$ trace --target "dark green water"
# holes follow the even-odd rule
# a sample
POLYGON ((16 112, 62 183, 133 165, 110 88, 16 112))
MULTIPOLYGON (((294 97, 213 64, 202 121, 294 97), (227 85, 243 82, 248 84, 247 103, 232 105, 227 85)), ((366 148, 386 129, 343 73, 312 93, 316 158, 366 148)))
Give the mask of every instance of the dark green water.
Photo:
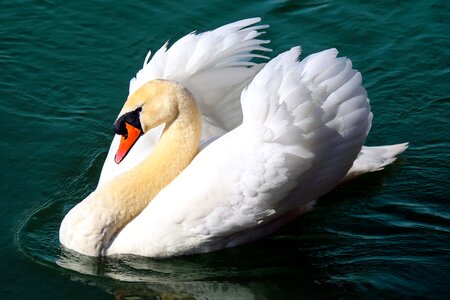
POLYGON ((50 1, 1 1, 0 18, 0 143, 2 156, 0 218, 1 276, 0 299, 125 299, 129 296, 146 298, 177 297, 248 299, 305 298, 380 298, 450 298, 450 169, 449 141, 450 121, 450 5, 448 1, 381 1, 371 4, 349 0, 346 4, 329 1, 231 1, 144 1, 125 4, 121 1, 81 1, 69 3, 50 1), (352 59, 355 67, 361 71, 370 97, 375 117, 367 145, 410 142, 411 146, 394 165, 382 172, 365 176, 341 187, 321 199, 316 209, 274 235, 257 243, 206 255, 161 260, 127 257, 119 259, 93 259, 67 254, 60 249, 57 237, 58 226, 64 214, 94 188, 112 136, 112 124, 127 95, 129 80, 141 66, 148 49, 156 49, 169 38, 174 39, 194 30, 204 31, 237 19, 260 15, 271 27, 267 35, 276 54, 300 43, 306 54, 333 47, 352 59))

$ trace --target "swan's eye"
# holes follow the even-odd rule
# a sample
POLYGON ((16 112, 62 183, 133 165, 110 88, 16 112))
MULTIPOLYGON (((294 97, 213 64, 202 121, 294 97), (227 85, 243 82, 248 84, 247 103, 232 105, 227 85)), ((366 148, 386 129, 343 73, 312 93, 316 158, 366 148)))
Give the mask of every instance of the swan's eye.
POLYGON ((127 123, 138 129, 142 132, 142 127, 140 121, 140 112, 142 111, 142 107, 138 107, 136 110, 126 113, 119 117, 114 124, 114 130, 116 134, 121 135, 127 138, 128 134, 127 129, 125 123, 127 123))

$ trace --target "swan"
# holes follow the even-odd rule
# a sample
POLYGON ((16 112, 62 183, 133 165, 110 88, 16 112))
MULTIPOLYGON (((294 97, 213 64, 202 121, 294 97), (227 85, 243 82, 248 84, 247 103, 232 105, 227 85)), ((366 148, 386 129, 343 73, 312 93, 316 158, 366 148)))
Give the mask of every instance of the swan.
POLYGON ((166 44, 151 57, 150 51, 145 59, 143 68, 130 83, 130 93, 114 124, 115 135, 101 173, 98 186, 89 196, 70 210, 60 224, 59 239, 64 247, 88 256, 102 256, 120 254, 160 257, 208 252, 239 245, 266 236, 312 208, 316 200, 342 182, 364 173, 380 170, 394 161, 397 155, 406 149, 407 143, 387 146, 365 147, 363 143, 371 127, 372 115, 366 91, 362 85, 361 74, 353 69, 350 59, 337 57, 337 49, 329 49, 309 56, 299 61, 301 47, 294 47, 266 63, 252 63, 253 58, 269 59, 253 51, 268 52, 267 41, 258 38, 268 26, 259 24, 259 17, 235 22, 201 34, 192 33, 180 39, 168 49, 166 44))

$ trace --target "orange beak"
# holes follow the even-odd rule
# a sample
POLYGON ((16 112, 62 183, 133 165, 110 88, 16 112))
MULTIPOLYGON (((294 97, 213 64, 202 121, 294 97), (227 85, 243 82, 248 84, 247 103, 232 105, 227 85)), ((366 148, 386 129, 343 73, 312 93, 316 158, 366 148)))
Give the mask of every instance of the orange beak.
POLYGON ((125 122, 126 127, 127 131, 127 135, 126 136, 122 136, 121 139, 120 144, 115 156, 115 162, 118 164, 122 161, 135 143, 137 141, 141 134, 141 130, 125 122))

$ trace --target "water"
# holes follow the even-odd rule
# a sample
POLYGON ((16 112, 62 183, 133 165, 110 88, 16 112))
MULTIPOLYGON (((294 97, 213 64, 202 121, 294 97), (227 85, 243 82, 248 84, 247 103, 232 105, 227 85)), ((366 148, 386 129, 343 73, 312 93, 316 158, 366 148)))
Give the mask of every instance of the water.
POLYGON ((366 2, 350 1, 344 4, 331 1, 231 1, 158 1, 133 3, 93 1, 66 3, 51 1, 2 1, 0 13, 0 106, 2 163, 0 219, 1 275, 0 295, 2 299, 111 299, 176 297, 250 299, 331 297, 398 298, 411 297, 448 298, 450 277, 449 141, 450 59, 449 21, 450 5, 446 1, 366 2), (410 142, 411 146, 394 165, 381 172, 365 176, 341 187, 321 199, 316 209, 274 235, 259 242, 211 254, 160 260, 124 256, 119 259, 91 259, 62 251, 58 245, 57 230, 64 214, 94 188, 111 139, 113 122, 127 94, 129 80, 141 66, 148 48, 155 50, 166 40, 178 38, 194 30, 203 31, 249 16, 261 16, 271 27, 267 35, 275 54, 297 44, 303 44, 304 55, 335 46, 343 56, 348 56, 362 73, 372 104, 375 117, 367 145, 410 142))

